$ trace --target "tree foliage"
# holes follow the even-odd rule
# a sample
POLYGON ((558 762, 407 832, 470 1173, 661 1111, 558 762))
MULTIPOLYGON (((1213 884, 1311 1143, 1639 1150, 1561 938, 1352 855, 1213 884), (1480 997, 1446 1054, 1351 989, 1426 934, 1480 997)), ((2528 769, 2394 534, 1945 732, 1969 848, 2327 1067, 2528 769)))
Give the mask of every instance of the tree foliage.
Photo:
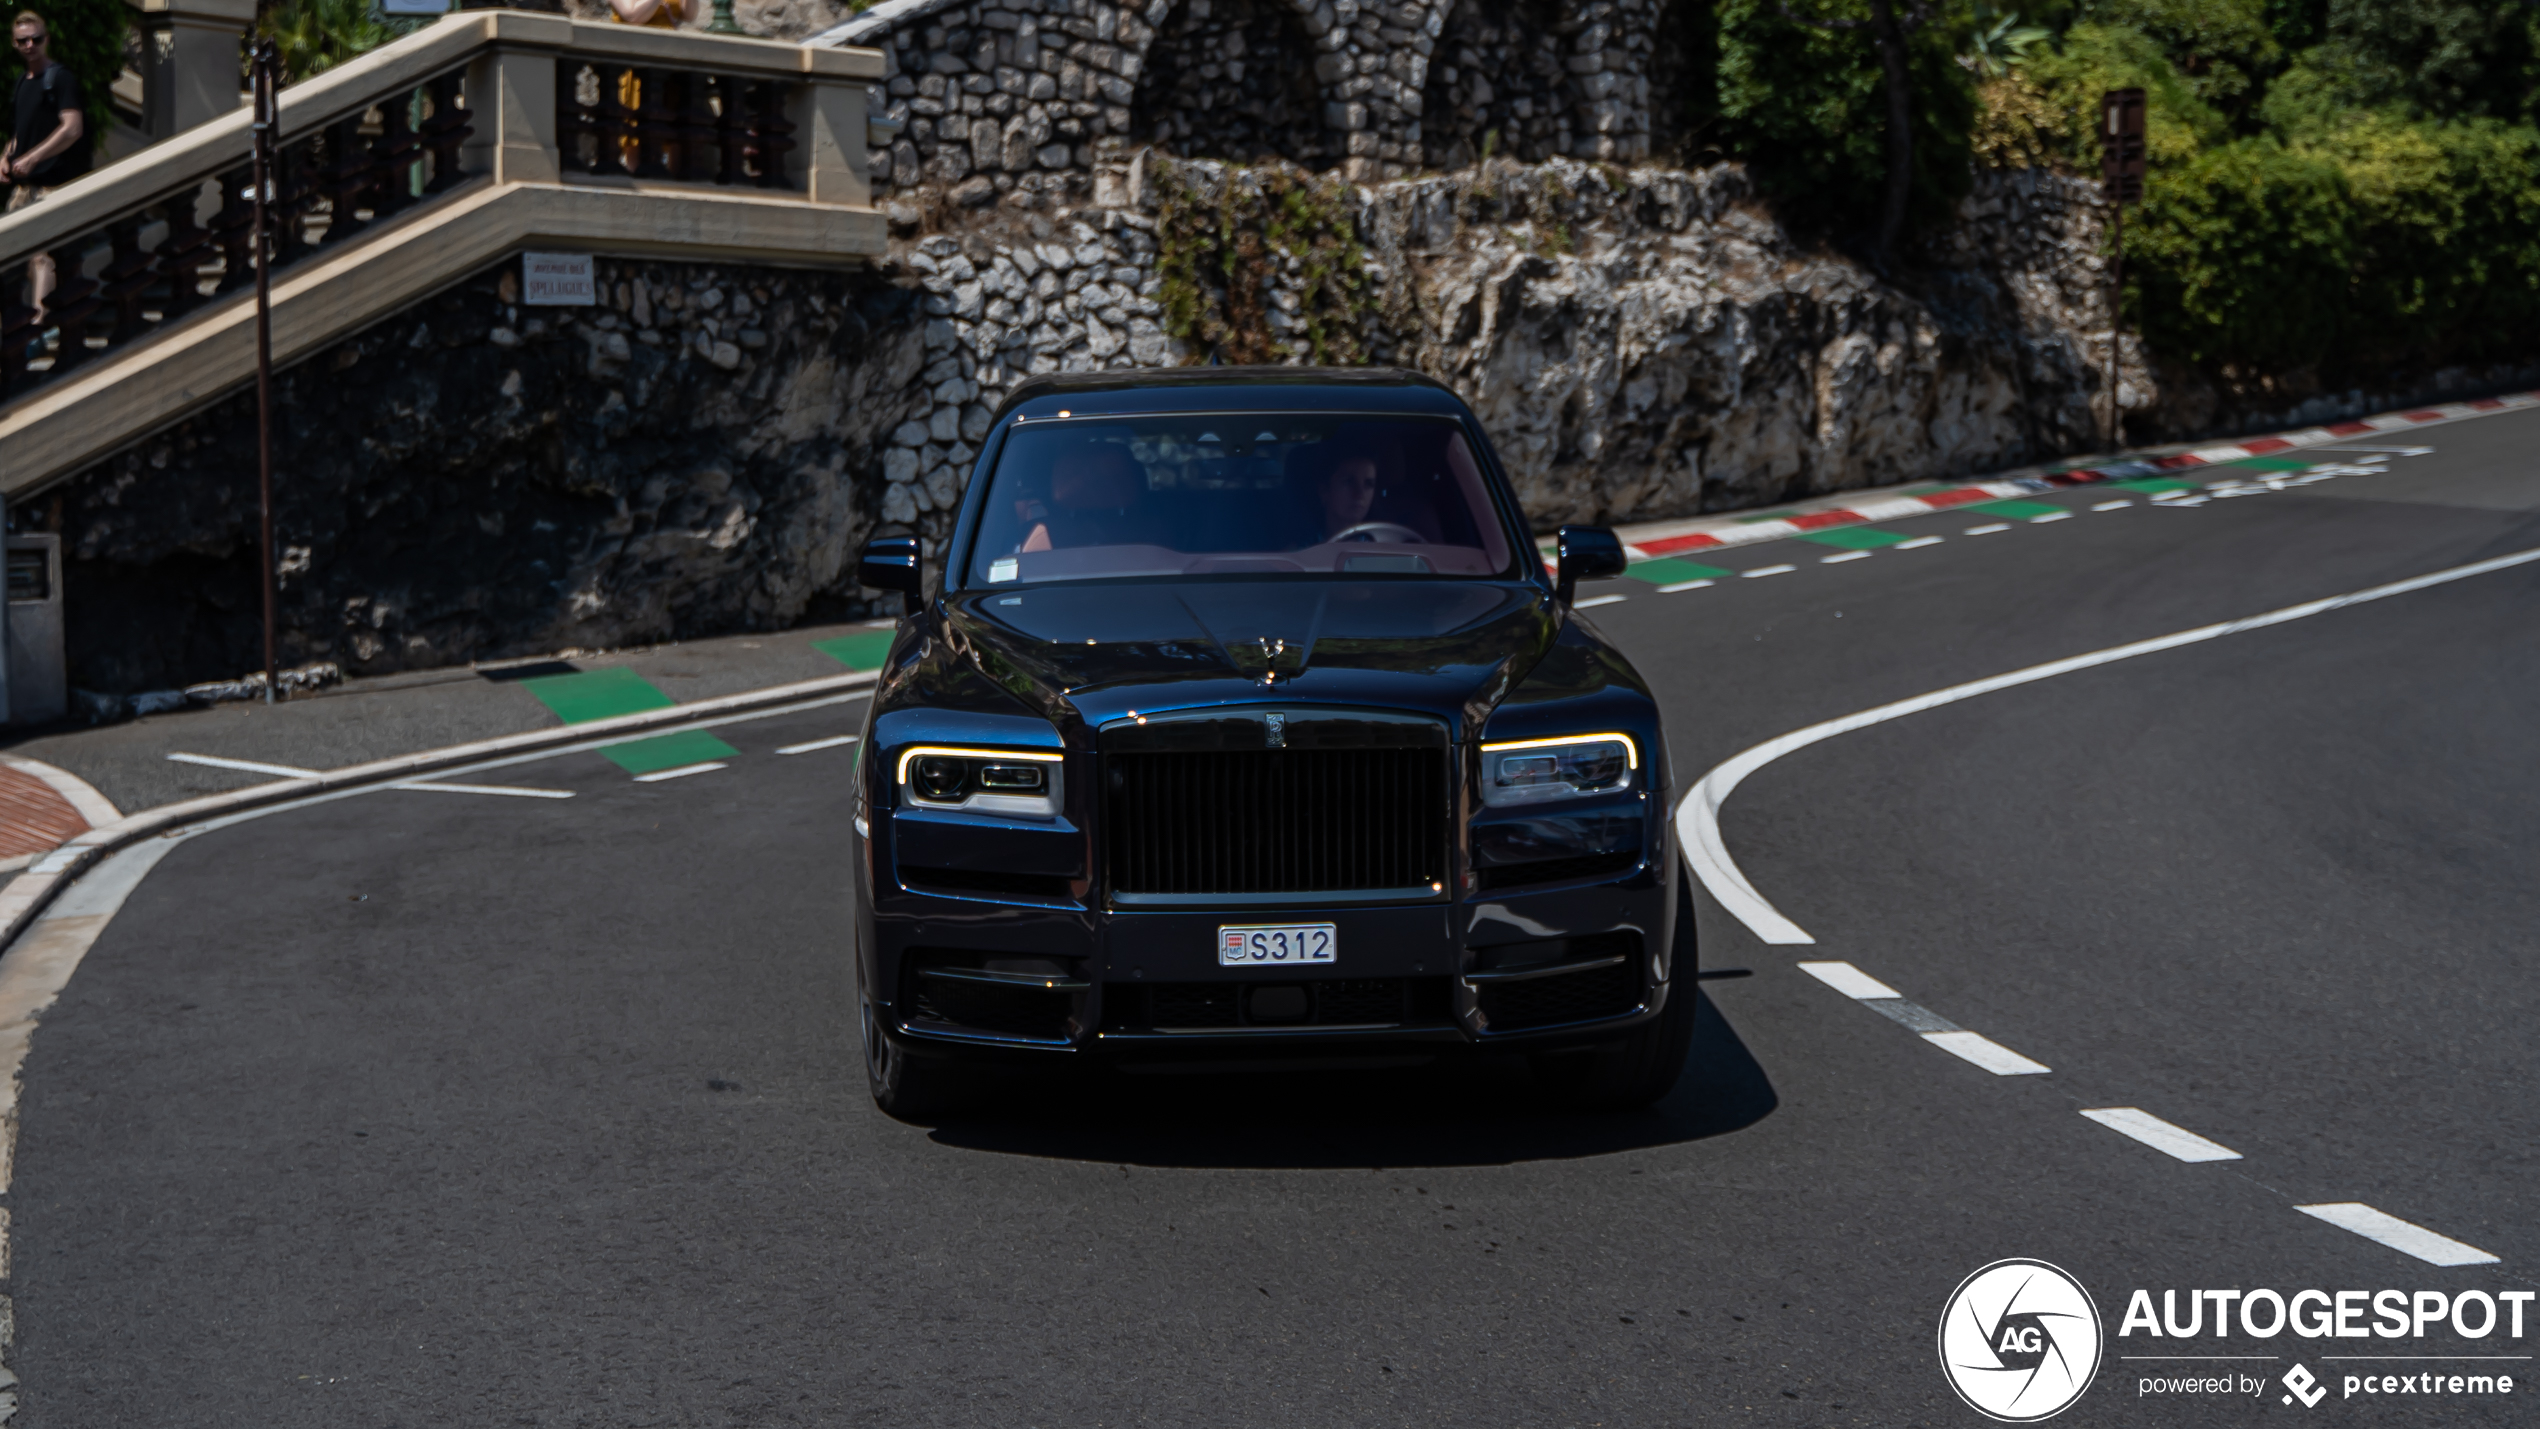
POLYGON ((2540 10, 2439 0, 2085 0, 2054 44, 1983 88, 1977 150, 1989 162, 2097 167, 2095 120, 2101 92, 2131 85, 2146 90, 2150 173, 2143 203, 2128 219, 2128 314, 2161 353, 2250 372, 2316 367, 2334 379, 2396 364, 2529 356, 2540 307, 2540 130, 2533 126, 2540 10))
MULTIPOLYGON (((1854 230, 1875 221, 1885 177, 1887 113, 1882 66, 1875 42, 1861 31, 1830 31, 1792 20, 1777 0, 1722 0, 1718 7, 1716 143, 1722 151, 1745 160, 1788 220, 1803 228, 1854 230)), ((1969 136, 1975 115, 1972 77, 1954 58, 1963 25, 1928 24, 1910 39, 1914 159, 1909 217, 1917 226, 1942 220, 1969 187, 1969 136)), ((1806 0, 1810 15, 1863 20, 1870 11, 1862 0, 1806 0)))

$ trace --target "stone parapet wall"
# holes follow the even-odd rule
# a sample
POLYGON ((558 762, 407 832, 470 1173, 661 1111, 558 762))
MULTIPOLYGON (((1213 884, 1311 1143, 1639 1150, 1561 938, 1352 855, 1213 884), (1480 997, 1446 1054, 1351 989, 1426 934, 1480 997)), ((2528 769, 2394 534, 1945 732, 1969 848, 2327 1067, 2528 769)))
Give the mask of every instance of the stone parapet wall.
POLYGON ((1003 198, 1024 207, 1081 200, 1099 156, 1128 144, 1157 144, 1182 157, 1280 158, 1365 181, 1394 179, 1443 161, 1460 162, 1487 148, 1532 159, 1561 155, 1631 161, 1649 154, 1649 57, 1656 0, 1063 0, 889 0, 816 37, 812 43, 879 47, 889 60, 887 90, 875 94, 876 117, 899 127, 896 140, 870 154, 873 175, 901 191, 932 190, 973 208, 1003 198))

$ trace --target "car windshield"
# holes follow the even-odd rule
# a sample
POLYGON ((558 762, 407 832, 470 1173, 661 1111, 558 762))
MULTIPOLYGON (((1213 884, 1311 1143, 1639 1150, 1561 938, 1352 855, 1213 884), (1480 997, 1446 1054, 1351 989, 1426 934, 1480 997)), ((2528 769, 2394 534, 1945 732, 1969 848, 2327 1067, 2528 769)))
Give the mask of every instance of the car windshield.
POLYGON ((1437 417, 1251 413, 1021 422, 1009 432, 990 480, 966 584, 980 585, 1153 575, 1501 576, 1511 568, 1511 545, 1479 463, 1458 423, 1437 417))

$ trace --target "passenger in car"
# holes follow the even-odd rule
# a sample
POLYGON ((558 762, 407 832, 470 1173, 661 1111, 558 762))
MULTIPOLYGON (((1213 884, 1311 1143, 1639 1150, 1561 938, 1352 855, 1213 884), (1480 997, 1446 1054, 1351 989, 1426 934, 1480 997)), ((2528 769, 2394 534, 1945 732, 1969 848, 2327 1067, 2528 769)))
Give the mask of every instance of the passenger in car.
POLYGON ((1139 543, 1147 538, 1144 506, 1148 488, 1144 469, 1123 447, 1107 443, 1080 448, 1060 455, 1052 464, 1048 502, 1018 502, 1018 516, 1035 524, 1017 550, 1025 554, 1074 547, 1139 543))
POLYGON ((1318 491, 1323 519, 1323 539, 1333 539, 1367 521, 1378 491, 1379 482, 1376 464, 1372 458, 1358 453, 1341 457, 1324 471, 1318 491))

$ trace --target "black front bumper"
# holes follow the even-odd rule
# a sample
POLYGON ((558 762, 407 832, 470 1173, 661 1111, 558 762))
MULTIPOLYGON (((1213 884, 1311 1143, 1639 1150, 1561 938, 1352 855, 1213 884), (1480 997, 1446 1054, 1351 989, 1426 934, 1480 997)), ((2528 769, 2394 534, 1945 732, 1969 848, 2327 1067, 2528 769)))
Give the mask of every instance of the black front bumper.
POLYGON ((1500 1047, 1534 1050, 1609 1040, 1656 1015, 1672 985, 1675 860, 1663 853, 1625 872, 1406 905, 1102 909, 1069 899, 905 886, 884 867, 882 879, 859 878, 864 983, 888 1032, 914 1052, 1032 1060, 1053 1055, 1131 1060, 1423 1052, 1500 1047), (1331 965, 1219 967, 1216 933, 1226 924, 1334 923, 1338 950, 1331 965))

